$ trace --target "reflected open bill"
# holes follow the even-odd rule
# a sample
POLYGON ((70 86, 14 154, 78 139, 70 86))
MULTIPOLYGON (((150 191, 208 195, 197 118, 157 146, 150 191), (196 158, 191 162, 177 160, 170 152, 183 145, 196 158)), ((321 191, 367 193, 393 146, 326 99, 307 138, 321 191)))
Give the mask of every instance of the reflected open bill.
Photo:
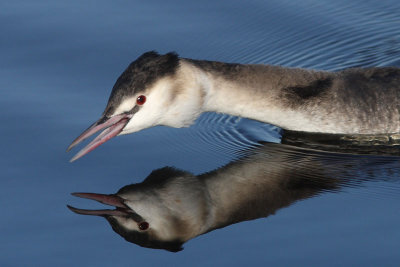
POLYGON ((104 204, 117 207, 118 208, 114 210, 106 209, 94 210, 80 209, 67 205, 70 210, 78 214, 86 215, 105 216, 109 215, 110 216, 125 216, 130 214, 129 210, 125 204, 123 203, 123 199, 115 195, 111 195, 94 193, 72 193, 73 196, 94 200, 104 204))
POLYGON ((81 209, 73 207, 69 205, 66 206, 72 211, 78 214, 84 215, 103 216, 125 216, 129 215, 129 213, 123 210, 112 210, 108 209, 94 210, 81 209))
POLYGON ((94 200, 107 205, 113 206, 117 209, 103 209, 95 210, 81 209, 77 208, 67 205, 68 208, 75 213, 83 215, 90 215, 106 217, 109 216, 113 216, 128 217, 137 222, 143 221, 142 217, 136 213, 126 205, 124 203, 124 199, 114 194, 109 194, 87 193, 72 193, 73 196, 94 200))

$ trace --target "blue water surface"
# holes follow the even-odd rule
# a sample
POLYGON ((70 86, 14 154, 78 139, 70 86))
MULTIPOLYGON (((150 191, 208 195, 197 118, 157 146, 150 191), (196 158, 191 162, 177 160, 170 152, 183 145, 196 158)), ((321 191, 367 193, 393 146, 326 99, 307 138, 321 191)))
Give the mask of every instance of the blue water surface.
POLYGON ((386 172, 382 179, 347 188, 337 193, 328 192, 278 211, 275 216, 237 224, 212 232, 189 241, 182 252, 176 253, 143 248, 127 242, 113 232, 105 220, 97 217, 79 216, 66 209, 66 204, 89 208, 99 208, 98 204, 71 197, 70 192, 114 193, 124 185, 142 181, 152 170, 166 166, 173 166, 198 174, 212 170, 240 157, 242 151, 253 146, 260 140, 279 142, 278 130, 270 125, 226 115, 203 114, 193 127, 182 129, 156 127, 131 135, 117 137, 76 162, 68 163, 73 154, 64 152, 70 142, 101 115, 115 80, 130 62, 147 50, 156 50, 162 53, 176 51, 181 57, 244 63, 261 63, 329 70, 337 70, 349 67, 384 66, 400 66, 400 1, 331 1, 325 0, 277 1, 162 1, 158 0, 138 1, 19 1, 3 0, 0 5, 0 106, 1 168, 0 201, 2 205, 0 255, 0 266, 202 266, 206 265, 309 266, 398 266, 400 262, 400 177, 386 172))

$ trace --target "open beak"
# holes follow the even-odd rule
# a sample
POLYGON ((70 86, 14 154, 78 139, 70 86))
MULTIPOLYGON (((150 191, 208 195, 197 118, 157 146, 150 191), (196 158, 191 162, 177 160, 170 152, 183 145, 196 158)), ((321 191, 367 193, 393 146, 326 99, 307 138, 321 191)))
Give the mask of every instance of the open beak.
POLYGON ((80 143, 87 138, 91 136, 100 130, 105 129, 96 138, 85 147, 76 154, 69 162, 73 162, 96 148, 107 141, 119 134, 130 120, 132 116, 131 114, 119 114, 121 115, 116 115, 110 118, 103 117, 92 125, 79 136, 74 140, 68 148, 67 151, 71 150, 72 148, 80 143))
POLYGON ((110 216, 129 216, 133 214, 133 211, 126 206, 123 202, 123 199, 115 195, 100 194, 92 193, 72 193, 72 195, 83 198, 94 200, 104 204, 109 205, 116 207, 117 208, 113 210, 109 209, 91 210, 84 209, 80 209, 67 205, 70 210, 78 214, 87 215, 92 215, 105 217, 110 216))

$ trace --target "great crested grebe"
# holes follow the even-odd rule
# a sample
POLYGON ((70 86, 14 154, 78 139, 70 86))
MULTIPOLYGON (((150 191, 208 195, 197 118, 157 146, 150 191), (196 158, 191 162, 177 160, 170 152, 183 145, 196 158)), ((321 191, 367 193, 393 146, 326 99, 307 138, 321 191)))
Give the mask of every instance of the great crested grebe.
POLYGON ((174 52, 163 55, 151 51, 144 54, 130 64, 115 83, 102 117, 85 131, 69 146, 68 151, 83 140, 100 130, 106 129, 70 160, 76 160, 114 136, 136 132, 157 125, 163 125, 173 127, 188 127, 204 112, 210 111, 235 115, 273 124, 287 130, 318 133, 363 134, 400 133, 400 69, 393 67, 371 68, 355 68, 336 72, 318 71, 277 66, 237 64, 180 58, 174 52))
POLYGON ((336 154, 271 143, 268 143, 247 152, 249 155, 218 169, 199 175, 167 167, 153 171, 143 182, 125 186, 115 194, 73 193, 74 196, 95 200, 116 207, 111 209, 89 210, 68 206, 74 213, 101 216, 108 220, 114 231, 130 242, 145 247, 163 249, 176 252, 182 249, 182 244, 200 235, 235 223, 269 216, 286 207, 301 200, 313 197, 324 192, 336 192, 347 186, 354 188, 362 185, 366 181, 399 181, 400 164, 396 157, 373 157, 336 154))
POLYGON ((115 194, 79 193, 73 193, 74 196, 95 200, 107 205, 114 206, 115 209, 88 210, 76 208, 68 205, 69 209, 78 214, 100 216, 105 218, 116 232, 128 241, 147 248, 163 249, 175 252, 182 250, 182 245, 189 240, 207 232, 239 222, 268 216, 285 207, 299 200, 311 197, 323 190, 336 189, 340 183, 333 177, 325 177, 326 173, 321 173, 318 161, 301 160, 311 156, 305 153, 299 153, 298 164, 280 165, 276 163, 290 158, 291 152, 304 151, 290 148, 286 151, 280 144, 268 144, 260 149, 248 158, 236 161, 211 172, 196 176, 188 172, 168 167, 155 170, 142 182, 125 186, 115 194), (312 171, 312 179, 307 173, 312 171))

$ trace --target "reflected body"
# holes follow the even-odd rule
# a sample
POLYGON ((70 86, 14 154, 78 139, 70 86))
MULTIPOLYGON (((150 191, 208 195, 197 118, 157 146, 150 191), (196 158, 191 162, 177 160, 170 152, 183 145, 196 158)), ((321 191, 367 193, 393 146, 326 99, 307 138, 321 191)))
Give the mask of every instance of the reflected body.
POLYGON ((155 52, 147 52, 131 64, 118 79, 112 90, 108 103, 102 117, 74 141, 68 150, 101 129, 105 129, 102 133, 76 155, 72 161, 84 155, 116 135, 128 134, 158 125, 174 127, 188 127, 204 112, 210 111, 235 115, 273 124, 287 130, 309 132, 351 134, 367 134, 400 133, 400 69, 393 67, 363 69, 359 68, 335 72, 317 71, 295 68, 288 68, 277 66, 236 64, 180 58, 174 53, 160 55, 155 52))
POLYGON ((106 218, 116 232, 128 241, 144 247, 163 249, 175 252, 181 250, 183 243, 201 234, 236 223, 268 216, 283 208, 288 206, 299 200, 310 198, 323 192, 335 192, 346 186, 358 186, 364 181, 371 180, 388 179, 384 172, 390 172, 390 177, 398 181, 400 169, 397 157, 387 157, 355 156, 322 152, 277 144, 268 143, 249 152, 249 155, 214 171, 196 176, 191 173, 168 167, 153 171, 142 183, 125 186, 115 194, 109 195, 85 193, 74 193, 75 196, 96 200, 109 205, 116 206, 116 210, 87 210, 68 207, 78 214, 102 216, 106 218))

